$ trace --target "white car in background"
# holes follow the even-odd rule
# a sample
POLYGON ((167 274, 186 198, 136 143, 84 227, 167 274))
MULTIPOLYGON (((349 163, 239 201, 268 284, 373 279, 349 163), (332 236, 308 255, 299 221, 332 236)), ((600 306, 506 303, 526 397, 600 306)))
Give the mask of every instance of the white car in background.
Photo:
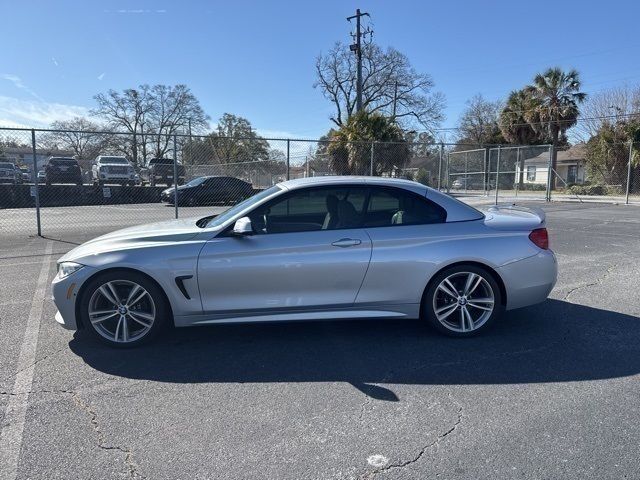
POLYGON ((115 184, 128 185, 133 186, 139 183, 135 170, 126 157, 120 156, 101 156, 96 158, 92 167, 92 180, 94 185, 115 184))

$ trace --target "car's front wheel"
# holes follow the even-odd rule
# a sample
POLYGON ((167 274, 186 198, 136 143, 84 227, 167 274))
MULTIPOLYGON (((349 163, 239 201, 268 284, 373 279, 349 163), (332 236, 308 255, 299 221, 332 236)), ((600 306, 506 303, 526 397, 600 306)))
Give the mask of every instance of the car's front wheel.
POLYGON ((93 336, 104 343, 116 347, 131 347, 150 341, 162 328, 170 314, 170 310, 163 292, 155 283, 142 274, 128 271, 113 271, 98 276, 91 280, 84 290, 79 308, 83 325, 93 336))
POLYGON ((480 267, 473 265, 460 265, 446 269, 435 276, 425 294, 422 307, 425 318, 436 330, 449 336, 466 337, 475 335, 491 326, 501 315, 503 308, 500 288, 492 274, 480 267))

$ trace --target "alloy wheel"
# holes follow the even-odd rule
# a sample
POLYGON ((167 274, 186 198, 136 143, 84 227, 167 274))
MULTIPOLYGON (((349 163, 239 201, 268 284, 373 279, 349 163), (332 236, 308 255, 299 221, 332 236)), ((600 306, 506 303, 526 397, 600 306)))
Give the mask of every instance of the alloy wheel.
POLYGON ((443 279, 436 288, 433 298, 433 310, 439 323, 450 331, 463 333, 467 333, 476 330, 486 323, 494 311, 495 299, 493 289, 487 280, 481 275, 471 272, 456 272, 443 279))
POLYGON ((156 319, 156 308, 153 298, 143 287, 136 283, 128 280, 112 280, 101 285, 95 290, 89 302, 88 312, 90 322, 97 333, 108 340, 117 343, 126 343, 133 342, 145 336, 151 329, 156 319))

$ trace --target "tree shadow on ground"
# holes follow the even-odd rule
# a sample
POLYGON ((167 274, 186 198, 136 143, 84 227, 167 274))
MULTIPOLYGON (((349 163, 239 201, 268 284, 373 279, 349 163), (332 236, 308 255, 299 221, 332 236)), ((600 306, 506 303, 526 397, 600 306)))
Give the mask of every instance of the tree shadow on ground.
POLYGON ((417 321, 388 321, 316 322, 277 324, 220 325, 171 330, 151 345, 129 350, 115 350, 92 341, 82 332, 76 332, 69 348, 97 370, 119 377, 175 383, 322 382, 346 381, 373 398, 392 401, 398 400, 394 393, 380 384, 463 385, 470 384, 507 384, 582 381, 628 376, 640 373, 640 318, 628 315, 556 300, 548 300, 543 304, 507 313, 501 322, 483 335, 469 339, 454 339, 438 335, 417 321))

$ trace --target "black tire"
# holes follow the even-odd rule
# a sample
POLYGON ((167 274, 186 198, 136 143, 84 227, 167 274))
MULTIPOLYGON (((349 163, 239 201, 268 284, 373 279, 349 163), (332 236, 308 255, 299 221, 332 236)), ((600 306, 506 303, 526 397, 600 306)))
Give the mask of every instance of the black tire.
MULTIPOLYGON (((78 310, 82 325, 89 335, 102 343, 115 348, 131 348, 148 343, 154 339, 166 326, 171 324, 171 310, 166 297, 160 287, 146 276, 140 273, 126 270, 114 270, 96 276, 84 287, 78 310), (145 334, 137 339, 126 342, 116 342, 107 338, 100 333, 95 325, 89 319, 89 308, 92 297, 97 290, 107 282, 116 282, 118 281, 133 282, 146 290, 153 301, 155 308, 155 318, 151 326, 145 334)), ((136 325, 130 319, 130 325, 136 325)))
MULTIPOLYGON (((442 334, 453 337, 471 337, 479 334, 492 327, 501 316, 504 310, 501 290, 493 274, 486 269, 475 265, 466 265, 462 264, 445 269, 433 277, 424 293, 421 310, 423 319, 432 327, 442 334), (485 315, 479 308, 472 308, 474 298, 473 295, 458 301, 464 303, 465 308, 469 307, 467 311, 473 312, 472 315, 477 314, 479 319, 485 318, 477 323, 477 327, 461 331, 456 330, 449 323, 453 323, 453 319, 445 318, 441 322, 435 312, 434 303, 445 301, 447 296, 452 297, 439 289, 439 285, 446 279, 453 276, 454 286, 461 287, 455 293, 462 297, 464 286, 460 281, 468 278, 469 273, 482 277, 485 282, 480 282, 477 288, 482 288, 483 292, 477 292, 478 297, 486 298, 489 294, 493 296, 493 309, 489 315, 485 315), (438 296, 434 302, 435 295, 438 296), (491 292, 485 289, 490 288, 491 292)), ((458 315, 457 323, 462 324, 460 310, 460 304, 448 315, 458 315)), ((456 303, 451 298, 450 303, 452 309, 456 303)), ((482 302, 481 306, 487 307, 486 303, 482 302)), ((447 314, 449 310, 446 310, 440 314, 447 314)))

